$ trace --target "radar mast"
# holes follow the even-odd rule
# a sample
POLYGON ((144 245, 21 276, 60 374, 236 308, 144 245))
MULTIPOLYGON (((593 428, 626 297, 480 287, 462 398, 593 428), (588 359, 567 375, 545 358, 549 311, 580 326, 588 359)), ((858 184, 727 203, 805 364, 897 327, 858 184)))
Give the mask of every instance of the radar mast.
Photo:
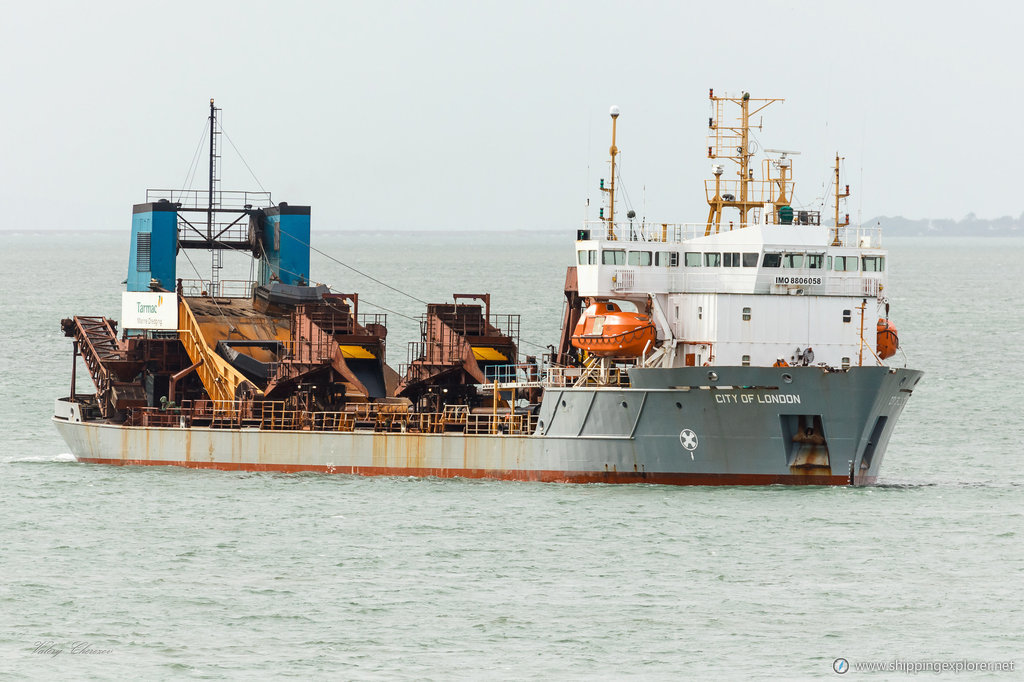
MULTIPOLYGON (((755 180, 749 163, 755 152, 750 141, 750 130, 755 127, 760 130, 762 125, 750 126, 750 117, 776 102, 785 101, 780 98, 751 98, 749 92, 743 92, 741 96, 716 96, 712 88, 708 95, 713 107, 713 114, 709 118, 708 157, 712 159, 729 159, 737 164, 737 180, 722 180, 723 167, 719 164, 712 166, 715 177, 715 195, 707 199, 710 207, 705 235, 720 231, 724 208, 736 208, 740 214, 740 228, 748 225, 748 214, 751 209, 764 208, 766 180, 755 180), (736 119, 726 119, 726 110, 729 103, 740 107, 740 116, 736 119)), ((706 186, 709 194, 711 188, 706 186)))

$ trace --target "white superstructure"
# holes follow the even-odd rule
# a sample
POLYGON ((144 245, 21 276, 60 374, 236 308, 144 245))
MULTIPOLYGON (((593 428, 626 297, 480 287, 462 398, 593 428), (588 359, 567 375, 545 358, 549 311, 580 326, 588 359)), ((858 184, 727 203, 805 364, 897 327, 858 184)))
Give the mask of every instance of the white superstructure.
MULTIPOLYGON (((707 184, 708 222, 699 224, 646 223, 615 220, 615 182, 600 187, 608 196, 608 215, 601 209, 601 220, 586 224, 576 243, 577 290, 581 299, 627 301, 656 325, 658 344, 638 360, 649 367, 815 365, 844 369, 852 366, 883 364, 876 350, 876 322, 886 304, 886 255, 879 228, 852 228, 839 215, 838 204, 850 191, 839 187, 839 156, 836 160, 834 225, 822 225, 820 211, 794 210, 790 204, 793 188, 791 151, 766 150, 783 156, 763 160, 764 179, 755 179, 751 161, 754 155, 748 141, 750 104, 780 100, 751 100, 745 92, 742 97, 714 97, 717 114, 709 120, 709 157, 730 159, 738 165, 737 180, 723 179, 724 165, 712 165, 713 180, 707 184), (737 103, 742 109, 739 125, 727 126, 721 110, 725 103, 737 103), (726 209, 739 211, 723 220, 726 209)), ((612 169, 617 148, 613 140, 617 107, 613 111, 612 169)))
MULTIPOLYGON (((578 290, 581 297, 629 301, 652 316, 665 351, 662 366, 711 365, 773 365, 781 358, 789 364, 825 364, 836 368, 874 361, 873 354, 877 298, 884 295, 886 284, 886 251, 879 247, 879 232, 850 230, 838 246, 832 245, 832 230, 817 225, 757 225, 704 236, 705 225, 616 227, 616 239, 584 239, 576 242, 578 290), (862 336, 871 341, 862 353, 862 336)), ((603 223, 591 232, 606 235, 603 223)))

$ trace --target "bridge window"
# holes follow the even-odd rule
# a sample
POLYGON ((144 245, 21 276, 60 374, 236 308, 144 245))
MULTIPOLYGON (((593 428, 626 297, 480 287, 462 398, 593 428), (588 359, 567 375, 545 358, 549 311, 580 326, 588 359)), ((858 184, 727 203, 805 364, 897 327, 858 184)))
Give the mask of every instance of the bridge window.
POLYGON ((628 264, 636 266, 650 266, 652 262, 652 252, 648 251, 628 251, 628 264))
POLYGON ((742 267, 757 267, 758 257, 758 253, 742 253, 742 267))
POLYGON ((698 306, 698 318, 699 320, 702 319, 703 315, 703 310, 702 306, 698 306))
POLYGON ((700 267, 702 260, 702 254, 697 252, 685 252, 685 267, 700 267))
POLYGON ((655 259, 656 265, 660 266, 677 267, 679 263, 678 252, 659 252, 661 251, 655 253, 655 259))
POLYGON ((839 271, 854 272, 858 271, 858 257, 854 256, 836 256, 834 260, 834 271, 839 271))
POLYGON ((823 265, 824 257, 822 254, 807 254, 807 268, 812 269, 822 269, 823 265))
POLYGON ((783 267, 788 268, 803 268, 804 254, 800 254, 786 253, 783 258, 783 267))
POLYGON ((741 361, 742 366, 750 366, 750 356, 748 355, 743 355, 741 361))
POLYGON ((847 323, 851 322, 851 310, 849 309, 844 309, 843 312, 843 323, 847 323))
POLYGON ((602 253, 602 263, 606 265, 624 265, 625 263, 626 255, 624 250, 604 250, 602 253))
POLYGON ((581 265, 590 265, 597 264, 597 250, 580 250, 578 253, 578 263, 581 265))
POLYGON ((706 267, 721 267, 721 253, 704 253, 704 263, 706 267))
POLYGON ((723 267, 740 267, 740 253, 723 253, 723 267))
POLYGON ((744 307, 742 310, 742 319, 745 321, 751 321, 751 307, 744 307))
POLYGON ((841 360, 842 365, 842 369, 846 370, 850 368, 850 358, 848 357, 843 357, 841 360))
POLYGON ((864 272, 879 272, 884 271, 884 257, 880 256, 864 256, 862 259, 864 272))
POLYGON ((777 253, 765 253, 762 262, 763 267, 772 268, 777 268, 781 266, 782 259, 782 255, 777 253))

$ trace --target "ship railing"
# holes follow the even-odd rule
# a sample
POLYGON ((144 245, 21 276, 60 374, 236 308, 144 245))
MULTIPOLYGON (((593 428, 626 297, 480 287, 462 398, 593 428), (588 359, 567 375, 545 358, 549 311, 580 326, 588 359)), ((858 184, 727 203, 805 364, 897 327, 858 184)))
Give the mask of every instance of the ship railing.
POLYGON ((469 407, 465 405, 445 405, 442 414, 442 420, 445 425, 452 425, 467 424, 469 413, 469 407))
POLYGON ((880 225, 870 226, 844 227, 839 229, 839 237, 840 245, 848 247, 865 248, 882 248, 882 229, 880 225))
POLYGON ((609 367, 603 367, 600 363, 597 363, 585 368, 581 375, 573 385, 575 387, 619 386, 624 387, 629 386, 629 377, 626 369, 617 366, 609 367))
POLYGON ((756 216, 755 223, 761 223, 770 225, 821 226, 821 212, 816 210, 798 209, 794 209, 790 222, 784 223, 776 217, 774 206, 770 205, 763 208, 763 221, 761 220, 762 210, 755 208, 756 216))
POLYGON ((349 414, 342 412, 314 412, 310 414, 310 420, 311 430, 318 431, 338 431, 349 432, 354 430, 355 423, 349 414))
MULTIPOLYGON (((271 197, 271 193, 263 191, 259 192, 234 190, 218 190, 213 192, 213 200, 212 204, 215 209, 246 210, 250 208, 266 208, 274 205, 271 197)), ((179 208, 192 210, 199 209, 208 209, 210 205, 210 194, 208 190, 196 189, 147 189, 146 196, 146 203, 154 203, 165 200, 175 204, 180 204, 179 208)))
POLYGON ((384 326, 386 329, 387 323, 387 315, 383 313, 359 313, 358 317, 358 321, 361 326, 366 327, 374 324, 384 326))
MULTIPOLYGON (((705 180, 706 198, 709 203, 715 199, 716 192, 728 203, 740 198, 743 188, 740 180, 718 179, 720 180, 705 180)), ((770 203, 773 198, 772 188, 775 184, 768 179, 743 180, 746 189, 745 201, 763 204, 770 203)))
POLYGON ((512 339, 518 346, 520 329, 520 320, 521 316, 518 314, 491 314, 488 322, 502 334, 512 339))
POLYGON ((858 296, 876 297, 881 293, 881 283, 879 279, 854 276, 852 277, 831 277, 826 280, 825 289, 826 294, 831 295, 858 296))
POLYGON ((543 385, 540 366, 536 363, 519 363, 515 364, 492 365, 484 367, 484 375, 489 386, 497 381, 499 389, 538 387, 543 385))
MULTIPOLYGON (((646 222, 615 222, 609 229, 608 221, 584 221, 584 227, 589 231, 591 239, 628 242, 681 243, 699 237, 704 237, 707 230, 707 223, 668 223, 646 222)), ((882 228, 877 226, 840 227, 839 234, 839 245, 860 248, 882 248, 881 236, 882 228)), ((762 217, 742 224, 737 221, 728 221, 718 225, 718 233, 760 224, 776 225, 773 208, 768 206, 762 217)), ((792 226, 821 226, 820 211, 795 210, 792 226)), ((713 224, 711 232, 716 232, 713 224)))
MULTIPOLYGON (((251 246, 251 242, 248 221, 237 221, 232 222, 216 221, 208 225, 205 220, 197 224, 190 221, 179 215, 177 227, 177 234, 180 245, 184 247, 199 248, 216 244, 220 248, 242 249, 249 250, 251 246)), ((219 212, 217 215, 226 215, 219 212)))
POLYGON ((603 240, 608 239, 626 242, 651 242, 678 243, 704 235, 706 227, 705 223, 681 223, 617 222, 613 224, 610 231, 608 221, 585 221, 584 226, 589 230, 591 238, 603 240))
POLYGON ((337 347, 333 335, 325 334, 317 334, 315 338, 310 339, 288 340, 279 341, 280 346, 281 358, 286 358, 295 363, 321 364, 332 359, 337 347))
MULTIPOLYGON (((407 344, 407 361, 406 365, 410 365, 419 360, 426 360, 426 343, 421 341, 417 342, 414 341, 407 344)), ((403 377, 406 372, 400 372, 403 377)))
POLYGON ((602 368, 599 363, 586 368, 576 367, 553 366, 548 369, 543 384, 546 388, 584 387, 603 386, 629 386, 628 368, 615 366, 602 368))
POLYGON ((125 424, 129 426, 176 428, 187 428, 192 425, 190 413, 173 408, 166 410, 159 408, 140 408, 129 408, 125 424))
POLYGON ((543 385, 549 388, 560 388, 574 385, 581 375, 583 370, 578 367, 556 366, 551 366, 548 370, 544 378, 543 385))
POLYGON ((497 414, 469 414, 466 424, 465 433, 469 435, 519 435, 532 433, 536 427, 537 417, 526 413, 506 412, 497 414))
POLYGON ((537 415, 507 410, 473 412, 466 405, 447 405, 442 412, 410 412, 407 405, 369 403, 356 405, 346 411, 312 411, 288 409, 283 401, 258 402, 197 400, 184 402, 181 406, 133 408, 128 409, 126 426, 176 428, 205 427, 209 428, 272 431, 352 432, 358 430, 375 432, 437 434, 443 433, 523 435, 533 433, 537 426, 537 415))
POLYGON ((255 282, 247 280, 222 280, 216 283, 206 279, 182 279, 179 293, 187 297, 209 297, 232 298, 252 298, 255 282))

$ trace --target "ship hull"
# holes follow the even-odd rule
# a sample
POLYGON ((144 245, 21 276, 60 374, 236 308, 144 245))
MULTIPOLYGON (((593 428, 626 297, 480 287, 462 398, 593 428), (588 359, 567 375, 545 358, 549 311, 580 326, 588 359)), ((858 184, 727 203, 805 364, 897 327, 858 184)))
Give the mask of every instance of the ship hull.
POLYGON ((633 369, 630 388, 548 388, 541 405, 537 432, 531 435, 424 434, 359 431, 344 432, 126 426, 82 419, 76 404, 58 400, 54 423, 76 458, 84 462, 120 465, 165 465, 226 470, 329 473, 363 475, 455 477, 574 483, 645 483, 687 485, 757 485, 780 484, 831 485, 875 483, 894 425, 921 373, 906 369, 855 368, 845 372, 826 372, 816 368, 721 368, 633 369), (805 424, 820 432, 822 444, 798 432, 805 424))

